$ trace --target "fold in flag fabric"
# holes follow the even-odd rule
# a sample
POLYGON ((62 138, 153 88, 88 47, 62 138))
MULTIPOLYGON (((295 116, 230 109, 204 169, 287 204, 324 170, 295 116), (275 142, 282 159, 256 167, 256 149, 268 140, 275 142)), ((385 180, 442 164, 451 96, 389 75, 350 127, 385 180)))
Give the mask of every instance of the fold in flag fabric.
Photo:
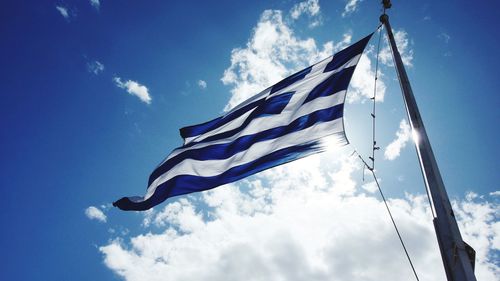
POLYGON ((364 49, 373 33, 354 44, 333 55, 286 78, 237 106, 225 115, 205 123, 180 129, 180 133, 184 140, 184 145, 176 149, 153 171, 149 178, 148 186, 145 196, 124 197, 112 204, 123 210, 147 210, 171 197, 211 189, 221 185, 233 182, 259 172, 324 150, 323 137, 332 136, 341 144, 348 144, 344 131, 343 111, 346 92, 352 75, 364 49))

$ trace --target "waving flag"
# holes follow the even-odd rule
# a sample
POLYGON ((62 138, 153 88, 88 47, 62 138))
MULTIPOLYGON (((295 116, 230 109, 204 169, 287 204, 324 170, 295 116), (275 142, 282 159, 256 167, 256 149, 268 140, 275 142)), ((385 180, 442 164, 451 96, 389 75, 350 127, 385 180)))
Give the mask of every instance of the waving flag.
POLYGON ((239 105, 223 116, 202 124, 182 128, 180 132, 184 140, 184 145, 174 150, 150 175, 146 195, 142 197, 125 197, 112 204, 123 210, 147 210, 171 197, 209 189, 238 180, 264 170, 322 151, 321 137, 336 135, 340 143, 347 144, 343 122, 343 110, 346 92, 351 78, 360 57, 372 34, 371 34, 356 43, 318 63, 308 67, 286 78, 239 105))

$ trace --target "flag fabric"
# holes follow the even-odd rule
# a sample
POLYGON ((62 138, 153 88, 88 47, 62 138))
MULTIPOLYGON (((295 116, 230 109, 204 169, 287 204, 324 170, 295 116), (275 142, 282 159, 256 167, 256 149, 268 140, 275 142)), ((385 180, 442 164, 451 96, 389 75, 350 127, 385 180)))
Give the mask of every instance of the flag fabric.
POLYGON ((179 129, 185 143, 174 151, 150 174, 146 196, 124 197, 112 204, 123 210, 147 210, 171 197, 210 189, 233 182, 256 173, 324 150, 321 139, 327 136, 335 136, 342 145, 348 143, 344 130, 343 113, 346 92, 353 73, 363 51, 373 33, 333 55, 286 78, 237 106, 225 115, 205 123, 179 129))

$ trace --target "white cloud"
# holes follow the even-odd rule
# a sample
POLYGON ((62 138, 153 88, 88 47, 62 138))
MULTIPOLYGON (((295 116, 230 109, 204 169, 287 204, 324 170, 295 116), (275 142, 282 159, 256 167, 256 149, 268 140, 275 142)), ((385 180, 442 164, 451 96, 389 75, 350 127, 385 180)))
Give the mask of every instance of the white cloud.
POLYGON ((384 155, 385 159, 391 160, 395 160, 400 154, 401 149, 405 147, 411 136, 411 129, 409 125, 405 119, 404 119, 400 121, 399 129, 396 133, 396 139, 393 140, 386 148, 384 152, 384 155))
POLYGON ((114 77, 113 80, 117 86, 121 88, 126 90, 129 94, 136 96, 142 101, 148 104, 150 104, 152 99, 150 95, 146 86, 142 85, 135 81, 129 80, 125 81, 127 82, 122 82, 121 78, 119 77, 114 77))
POLYGON ((100 0, 90 0, 90 4, 95 8, 98 10, 99 10, 100 6, 100 0))
POLYGON ((87 69, 88 71, 97 75, 104 71, 104 65, 100 62, 96 60, 92 61, 87 63, 87 69))
POLYGON ((306 14, 310 20, 309 27, 313 28, 321 25, 323 20, 320 13, 320 9, 319 0, 308 0, 295 4, 290 11, 290 17, 294 20, 296 20, 303 15, 306 14))
MULTIPOLYGON (((408 33, 402 29, 397 31, 393 31, 395 40, 404 65, 410 67, 414 65, 412 64, 414 52, 410 45, 411 45, 411 41, 408 38, 408 33)), ((385 46, 381 50, 379 56, 381 63, 389 66, 393 66, 392 52, 386 38, 385 46)))
POLYGON ((495 196, 499 196, 500 198, 500 191, 493 191, 495 192, 490 192, 489 195, 495 197, 495 196))
POLYGON ((351 14, 355 12, 357 10, 359 3, 360 3, 364 0, 348 0, 344 8, 344 10, 342 14, 342 17, 346 17, 351 14))
POLYGON ((375 193, 378 189, 378 188, 375 181, 370 181, 370 182, 363 184, 361 187, 365 190, 370 193, 375 193))
MULTIPOLYGON (((498 262, 498 258, 492 250, 500 251, 500 236, 499 205, 494 203, 489 202, 483 199, 481 201, 482 196, 466 196, 466 200, 460 201, 454 200, 452 203, 455 214, 458 220, 460 229, 465 241, 472 246, 476 251, 476 261, 485 266, 489 263, 493 263, 498 262)), ((491 266, 489 269, 496 273, 496 281, 500 276, 500 268, 497 266, 491 266)), ((476 270, 477 280, 483 280, 478 275, 479 272, 476 270)), ((489 280, 494 280, 492 275, 489 280)))
POLYGON ((470 191, 467 193, 466 193, 465 197, 467 201, 471 201, 477 198, 478 196, 478 194, 474 192, 470 191))
POLYGON ((88 218, 92 220, 96 220, 100 222, 106 222, 107 220, 107 216, 98 208, 93 206, 89 206, 85 211, 85 214, 88 218))
POLYGON ((343 36, 342 40, 334 45, 334 51, 336 52, 343 49, 347 47, 351 44, 352 40, 352 33, 350 32, 346 33, 344 33, 343 36))
MULTIPOLYGON (((156 234, 149 233, 133 237, 129 240, 116 239, 101 248, 106 266, 128 281, 141 280, 306 280, 331 280, 331 276, 335 276, 335 280, 413 280, 413 276, 395 234, 382 202, 373 195, 358 193, 359 185, 352 177, 354 172, 359 172, 360 165, 345 154, 336 154, 334 161, 341 166, 330 173, 321 168, 333 160, 315 156, 267 171, 241 183, 223 186, 203 194, 198 200, 185 198, 168 204, 150 216, 153 222, 164 230, 156 234), (208 210, 198 209, 196 205, 208 205, 208 210)), ((445 277, 435 237, 427 200, 424 195, 413 196, 409 195, 403 199, 391 199, 389 203, 413 261, 422 280, 443 280, 445 277)), ((497 205, 484 201, 478 202, 460 201, 455 203, 455 210, 461 220, 464 238, 479 251, 476 266, 478 280, 498 280, 499 272, 491 252, 499 236, 494 216, 497 205)))
POLYGON ((292 8, 290 12, 290 16, 294 19, 298 19, 302 14, 307 14, 310 16, 314 16, 319 14, 320 13, 320 9, 319 0, 309 0, 295 4, 292 8))
MULTIPOLYGON (((368 100, 374 96, 375 80, 375 71, 372 62, 371 58, 368 56, 373 56, 373 48, 368 48, 362 55, 351 80, 348 93, 346 97, 347 102, 350 103, 363 102, 368 100)), ((386 90, 386 86, 383 80, 383 74, 379 67, 378 73, 377 88, 377 92, 376 101, 382 102, 384 99, 386 90)))
POLYGON ((323 22, 320 11, 319 0, 308 0, 295 4, 290 11, 290 16, 293 20, 297 20, 300 16, 304 15, 308 16, 310 21, 308 26, 311 28, 315 27, 320 26, 323 22))
POLYGON ((207 84, 206 81, 202 80, 198 80, 198 81, 197 83, 200 89, 205 89, 207 88, 207 84))
POLYGON ((60 5, 56 5, 56 8, 63 17, 67 20, 69 20, 71 15, 70 14, 69 9, 65 7, 60 5))
POLYGON ((451 38, 452 37, 448 34, 444 32, 443 32, 439 34, 438 37, 438 38, 442 40, 446 43, 450 43, 449 42, 451 38))

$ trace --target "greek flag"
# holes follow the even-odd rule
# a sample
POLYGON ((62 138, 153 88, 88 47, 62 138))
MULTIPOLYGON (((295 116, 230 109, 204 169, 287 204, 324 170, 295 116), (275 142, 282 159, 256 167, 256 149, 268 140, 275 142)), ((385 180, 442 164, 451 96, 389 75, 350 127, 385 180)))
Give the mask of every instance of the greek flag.
POLYGON ((171 197, 206 190, 241 179, 267 169, 319 152, 325 148, 320 139, 327 136, 335 136, 341 144, 348 144, 344 131, 343 111, 346 92, 353 73, 363 51, 372 35, 371 34, 356 43, 333 55, 286 78, 239 105, 223 116, 202 124, 181 128, 180 133, 184 140, 184 144, 172 152, 150 175, 146 194, 142 197, 124 197, 112 204, 123 210, 147 210, 171 197))

